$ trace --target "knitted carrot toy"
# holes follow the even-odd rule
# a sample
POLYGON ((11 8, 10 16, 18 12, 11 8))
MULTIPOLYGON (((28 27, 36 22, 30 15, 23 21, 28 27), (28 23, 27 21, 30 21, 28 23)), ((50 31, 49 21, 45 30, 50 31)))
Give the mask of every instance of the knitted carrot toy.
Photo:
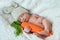
MULTIPOLYGON (((39 26, 37 26, 28 22, 23 22, 21 25, 21 26, 24 30, 24 26, 25 28, 26 26, 30 28, 32 29, 29 31, 34 32, 36 33, 44 30, 44 29, 39 26)), ((52 33, 48 33, 49 36, 53 34, 52 33)))
POLYGON ((11 25, 12 27, 16 29, 15 34, 17 37, 21 32, 22 34, 21 23, 20 21, 19 21, 14 21, 11 25))

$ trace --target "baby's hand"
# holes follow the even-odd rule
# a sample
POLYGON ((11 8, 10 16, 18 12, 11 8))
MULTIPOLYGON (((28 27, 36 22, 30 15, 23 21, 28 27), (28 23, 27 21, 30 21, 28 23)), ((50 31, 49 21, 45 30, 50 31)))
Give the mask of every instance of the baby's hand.
POLYGON ((31 28, 27 26, 24 28, 24 30, 26 33, 30 33, 31 28))

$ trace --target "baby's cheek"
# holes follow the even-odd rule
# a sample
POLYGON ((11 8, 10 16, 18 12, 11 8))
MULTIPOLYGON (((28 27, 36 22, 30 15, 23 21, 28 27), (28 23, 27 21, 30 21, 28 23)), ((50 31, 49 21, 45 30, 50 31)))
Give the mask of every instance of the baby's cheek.
POLYGON ((23 22, 22 18, 20 17, 17 19, 22 22, 23 22))
POLYGON ((22 18, 18 17, 18 20, 21 21, 21 19, 22 18))

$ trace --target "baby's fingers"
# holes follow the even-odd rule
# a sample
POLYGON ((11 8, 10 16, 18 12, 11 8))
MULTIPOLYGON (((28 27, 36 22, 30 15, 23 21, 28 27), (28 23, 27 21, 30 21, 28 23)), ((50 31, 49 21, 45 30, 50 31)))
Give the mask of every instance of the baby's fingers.
POLYGON ((25 27, 24 30, 25 32, 29 33, 31 29, 29 28, 31 27, 25 27))

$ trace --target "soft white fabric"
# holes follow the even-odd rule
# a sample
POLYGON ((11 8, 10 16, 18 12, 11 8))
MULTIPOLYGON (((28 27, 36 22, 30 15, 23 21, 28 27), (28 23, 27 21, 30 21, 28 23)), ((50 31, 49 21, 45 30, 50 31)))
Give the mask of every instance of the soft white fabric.
POLYGON ((28 11, 20 6, 20 7, 17 8, 13 10, 13 12, 11 14, 15 20, 17 20, 19 15, 23 13, 24 12, 28 12, 28 11), (17 13, 18 13, 18 14, 17 15, 17 13))
POLYGON ((11 24, 9 23, 13 23, 11 22, 15 20, 11 17, 11 16, 3 14, 3 11, 2 13, 0 9, 0 26, 1 24, 0 29, 0 40, 28 40, 28 38, 26 38, 24 34, 20 35, 16 37, 14 33, 15 29, 9 25, 11 24), (10 18, 11 18, 11 19, 10 20, 10 18), (8 20, 7 21, 7 19, 8 19, 8 20))
MULTIPOLYGON (((60 31, 59 31, 60 28, 59 26, 60 26, 60 11, 59 11, 60 10, 60 0, 13 0, 15 1, 23 7, 31 11, 31 13, 35 13, 39 15, 46 17, 47 19, 51 20, 52 23, 53 23, 53 33, 55 34, 50 37, 46 38, 46 40, 60 40, 60 35, 59 34, 60 34, 60 31)), ((7 25, 6 21, 4 21, 4 18, 0 16, 0 20, 1 22, 0 23, 1 27, 0 27, 1 30, 0 30, 0 40, 28 40, 24 37, 24 35, 23 36, 20 36, 16 38, 14 35, 13 31, 15 31, 11 27, 7 25), (23 37, 24 39, 21 38, 23 37), (4 24, 2 25, 2 24, 4 24), (3 38, 4 38, 4 39, 3 38)), ((6 3, 5 3, 2 1, 4 4, 1 3, 0 1, 0 5, 2 6, 0 8, 4 7, 4 6, 7 6, 9 2, 11 2, 11 0, 8 2, 8 0, 6 0, 6 3), (7 5, 4 5, 4 4, 7 4, 7 5), (2 5, 1 4, 2 4, 2 5)), ((37 38, 33 35, 28 36, 30 40, 31 39, 31 40, 36 40, 35 38, 37 38)), ((26 35, 26 34, 25 34, 26 35)), ((37 40, 38 40, 38 39, 37 40)))

